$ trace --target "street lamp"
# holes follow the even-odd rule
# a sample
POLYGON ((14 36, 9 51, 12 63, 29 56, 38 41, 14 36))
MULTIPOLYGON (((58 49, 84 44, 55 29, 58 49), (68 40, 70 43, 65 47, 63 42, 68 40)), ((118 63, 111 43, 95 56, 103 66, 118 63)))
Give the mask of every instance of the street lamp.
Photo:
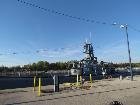
POLYGON ((127 41, 128 52, 129 58, 129 67, 131 75, 131 81, 133 81, 133 73, 132 69, 131 60, 130 49, 129 44, 128 33, 127 28, 128 30, 128 25, 127 24, 123 25, 120 25, 116 23, 112 24, 115 25, 119 25, 121 29, 122 28, 125 28, 127 41))

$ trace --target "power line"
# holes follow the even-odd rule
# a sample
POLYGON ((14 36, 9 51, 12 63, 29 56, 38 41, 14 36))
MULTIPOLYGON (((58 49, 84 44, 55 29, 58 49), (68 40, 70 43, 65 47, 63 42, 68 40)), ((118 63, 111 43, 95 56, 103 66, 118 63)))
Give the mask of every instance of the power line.
POLYGON ((140 30, 134 27, 135 26, 128 25, 128 27, 135 31, 140 32, 140 30))
POLYGON ((105 25, 109 24, 107 25, 113 25, 106 22, 103 22, 91 19, 80 17, 75 16, 68 14, 60 12, 59 11, 47 8, 41 7, 35 4, 27 2, 22 0, 17 0, 20 2, 29 6, 30 6, 43 10, 47 12, 51 12, 50 13, 63 16, 74 19, 87 22, 92 23, 101 24, 105 25))
MULTIPOLYGON (((79 17, 72 15, 66 13, 60 12, 59 11, 47 8, 41 7, 36 4, 30 3, 23 0, 18 0, 18 2, 20 2, 29 6, 30 6, 43 10, 47 12, 49 12, 53 14, 64 16, 70 18, 81 21, 83 21, 96 24, 109 25, 113 26, 115 24, 112 24, 105 22, 100 21, 92 19, 85 18, 81 17, 79 17)), ((140 32, 140 30, 130 25, 128 26, 135 31, 140 32)))
MULTIPOLYGON (((17 1, 30 6, 35 7, 39 9, 41 9, 47 12, 48 12, 59 15, 67 17, 74 19, 83 21, 93 23, 106 25, 106 24, 114 26, 113 25, 115 24, 108 24, 107 22, 103 22, 91 19, 84 18, 71 15, 60 12, 55 10, 44 8, 32 3, 26 2, 22 0, 17 0, 17 1)), ((12 52, 10 53, 0 53, 0 56, 7 55, 12 55, 25 54, 25 51, 24 53, 22 52, 23 53, 19 52, 21 53, 17 52, 12 52)), ((130 25, 128 25, 129 27, 130 28, 134 30, 135 31, 140 32, 140 30, 139 30, 136 28, 130 25)), ((33 53, 37 53, 37 54, 41 52, 40 50, 37 50, 33 53)), ((47 50, 42 50, 45 51, 47 50)))

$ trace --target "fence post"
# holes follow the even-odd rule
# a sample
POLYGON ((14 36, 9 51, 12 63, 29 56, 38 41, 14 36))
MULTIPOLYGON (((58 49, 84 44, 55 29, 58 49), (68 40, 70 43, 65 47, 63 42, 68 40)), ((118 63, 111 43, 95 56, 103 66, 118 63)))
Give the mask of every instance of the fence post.
POLYGON ((59 92, 59 76, 58 75, 54 75, 53 80, 54 78, 54 92, 59 92))

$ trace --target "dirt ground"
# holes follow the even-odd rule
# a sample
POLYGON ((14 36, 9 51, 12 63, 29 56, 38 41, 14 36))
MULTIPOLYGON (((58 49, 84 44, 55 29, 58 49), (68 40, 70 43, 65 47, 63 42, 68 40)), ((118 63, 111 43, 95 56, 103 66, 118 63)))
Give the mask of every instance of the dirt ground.
MULTIPOLYGON (((33 92, 31 87, 27 88, 10 89, 4 90, 0 90, 0 105, 110 105, 108 104, 112 101, 119 101, 125 105, 140 105, 140 76, 135 76, 134 79, 134 81, 130 81, 130 80, 126 78, 122 80, 120 80, 117 78, 109 80, 102 80, 94 81, 91 88, 87 90, 88 89, 81 89, 65 90, 60 92, 54 93, 41 93, 41 94, 40 98, 37 94, 37 91, 33 92)), ((49 85, 50 86, 44 86, 43 85, 42 90, 52 89, 54 87, 49 85)), ((62 88, 63 86, 61 83, 60 87, 62 88)))

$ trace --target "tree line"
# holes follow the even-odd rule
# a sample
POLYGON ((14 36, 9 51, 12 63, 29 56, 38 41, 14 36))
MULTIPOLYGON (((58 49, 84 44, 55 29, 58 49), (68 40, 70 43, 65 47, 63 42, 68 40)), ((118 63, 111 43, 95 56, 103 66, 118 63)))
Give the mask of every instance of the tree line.
POLYGON ((72 63, 75 62, 79 62, 75 60, 74 61, 62 62, 50 63, 47 61, 39 61, 36 63, 28 64, 21 67, 22 66, 15 66, 11 67, 1 66, 0 68, 0 72, 7 71, 41 71, 56 70, 67 70, 71 68, 72 68, 72 63))
MULTIPOLYGON (((28 64, 21 67, 22 66, 15 66, 11 67, 1 66, 0 68, 0 72, 7 71, 16 71, 14 72, 19 71, 41 71, 56 70, 68 70, 72 68, 72 66, 73 62, 78 63, 78 61, 74 60, 75 61, 62 62, 50 63, 47 61, 40 61, 36 63, 28 64)), ((129 67, 129 63, 117 63, 112 65, 116 68, 122 68, 129 67)), ((140 63, 132 63, 132 67, 140 67, 140 63)))
MULTIPOLYGON (((115 68, 122 68, 129 67, 131 65, 128 63, 115 63, 117 64, 113 64, 115 68)), ((132 67, 140 67, 140 63, 131 63, 132 67)))

